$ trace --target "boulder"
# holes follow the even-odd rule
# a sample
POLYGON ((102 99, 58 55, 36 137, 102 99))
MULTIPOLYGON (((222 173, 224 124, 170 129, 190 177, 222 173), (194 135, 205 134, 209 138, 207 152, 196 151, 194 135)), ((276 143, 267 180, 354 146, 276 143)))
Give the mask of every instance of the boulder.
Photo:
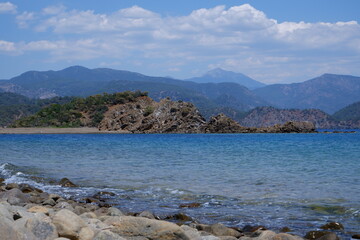
POLYGON ((332 233, 329 233, 317 239, 318 240, 340 240, 340 239, 335 233, 331 232, 332 233))
POLYGON ((278 233, 280 234, 276 234, 272 239, 273 240, 302 240, 304 239, 298 236, 295 236, 290 234, 282 233, 278 233))
POLYGON ((310 133, 315 132, 315 124, 311 122, 306 121, 302 122, 288 121, 290 122, 287 122, 281 126, 280 127, 279 131, 282 133, 310 133))
POLYGON ((72 240, 76 240, 79 239, 79 234, 82 228, 86 226, 86 225, 82 218, 77 215, 74 213, 66 209, 62 209, 54 215, 53 219, 53 223, 56 227, 60 237, 64 237, 68 238, 72 240))
POLYGON ((63 187, 77 187, 77 185, 73 183, 67 178, 63 178, 59 181, 59 185, 61 185, 63 187))
POLYGON ((319 239, 321 237, 326 235, 330 233, 331 232, 323 231, 311 231, 307 233, 306 232, 305 238, 311 240, 319 239))
POLYGON ((85 222, 88 227, 90 227, 95 234, 95 235, 99 232, 105 229, 109 229, 112 227, 109 227, 109 226, 98 219, 94 218, 88 218, 83 220, 85 221, 85 222))
POLYGON ((2 239, 6 240, 37 240, 37 239, 31 232, 24 228, 19 228, 13 223, 15 222, 8 219, 9 218, 0 217, 0 236, 3 237, 7 237, 2 239))
POLYGON ((219 224, 207 225, 199 224, 195 227, 200 231, 205 231, 210 233, 216 236, 224 236, 241 237, 243 234, 238 231, 234 229, 230 228, 227 227, 222 224, 218 223, 219 224))
POLYGON ((177 240, 184 239, 188 240, 189 238, 181 228, 176 224, 164 221, 156 220, 141 217, 123 216, 118 217, 110 217, 103 222, 114 227, 111 230, 111 231, 125 237, 140 236, 146 237, 151 239, 164 240, 177 240))
POLYGON ((6 218, 10 220, 13 220, 13 214, 9 211, 11 211, 11 206, 6 202, 6 203, 4 202, 0 204, 0 218, 6 218))
POLYGON ((6 190, 10 190, 15 188, 19 188, 19 185, 16 183, 10 183, 6 185, 5 188, 6 190))
POLYGON ((12 205, 24 206, 25 205, 28 203, 30 198, 29 195, 25 194, 20 190, 17 188, 13 188, 10 190, 5 192, 1 192, 0 195, 0 199, 4 201, 6 201, 12 205))
POLYGON ((107 215, 112 216, 124 216, 124 214, 119 209, 114 207, 110 207, 108 210, 107 215))
POLYGON ((33 233, 35 237, 39 240, 50 240, 54 239, 58 237, 58 234, 55 225, 50 222, 52 221, 48 218, 39 219, 37 218, 30 218, 32 219, 28 219, 25 225, 25 227, 30 230, 29 231, 33 233))
POLYGON ((127 239, 123 238, 116 234, 108 230, 104 230, 102 231, 101 231, 97 234, 93 240, 125 240, 127 239))
POLYGON ((352 238, 355 239, 360 239, 360 234, 356 234, 352 235, 352 238))
POLYGON ((344 226, 340 223, 336 222, 330 222, 320 227, 321 229, 326 230, 344 230, 344 226))
POLYGON ((80 230, 79 235, 79 240, 92 240, 94 238, 95 234, 93 230, 91 228, 87 227, 84 227, 80 230))
POLYGON ((169 216, 166 217, 165 220, 174 220, 184 222, 192 221, 193 219, 189 216, 183 213, 179 213, 169 216))
POLYGON ((199 203, 190 203, 186 204, 182 204, 178 206, 181 208, 197 208, 201 207, 201 204, 199 203))
POLYGON ((219 114, 219 115, 211 117, 209 121, 202 127, 202 131, 206 133, 235 133, 244 132, 246 128, 243 127, 238 123, 232 119, 223 114, 219 114))
POLYGON ((45 207, 41 206, 34 206, 30 208, 27 211, 31 213, 44 213, 45 215, 49 215, 49 209, 45 207))
POLYGON ((157 219, 155 217, 151 212, 147 211, 144 211, 140 213, 136 216, 140 217, 144 217, 150 219, 157 219))
POLYGON ((199 232, 195 229, 186 225, 182 225, 181 227, 184 231, 187 236, 192 240, 201 240, 202 238, 199 232))

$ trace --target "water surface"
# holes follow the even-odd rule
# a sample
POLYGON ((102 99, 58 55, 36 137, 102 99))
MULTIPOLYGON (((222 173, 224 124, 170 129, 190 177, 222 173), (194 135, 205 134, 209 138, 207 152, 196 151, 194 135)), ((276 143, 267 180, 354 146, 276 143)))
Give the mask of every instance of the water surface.
POLYGON ((118 194, 113 200, 124 211, 135 211, 149 210, 161 216, 183 211, 201 222, 208 223, 221 222, 228 225, 242 227, 247 224, 259 224, 275 230, 288 225, 295 233, 302 235, 307 231, 315 229, 329 221, 338 221, 345 225, 347 231, 360 231, 360 133, 353 134, 155 134, 148 135, 142 134, 106 135, 100 134, 0 135, 0 159, 2 174, 8 181, 29 182, 45 190, 74 196, 81 198, 95 193, 100 189, 108 189, 118 194), (64 189, 48 182, 66 177, 82 187, 75 189, 64 189), (180 209, 178 205, 192 202, 201 203, 201 207, 192 209, 180 209), (41 177, 45 180, 34 180, 32 176, 41 177))

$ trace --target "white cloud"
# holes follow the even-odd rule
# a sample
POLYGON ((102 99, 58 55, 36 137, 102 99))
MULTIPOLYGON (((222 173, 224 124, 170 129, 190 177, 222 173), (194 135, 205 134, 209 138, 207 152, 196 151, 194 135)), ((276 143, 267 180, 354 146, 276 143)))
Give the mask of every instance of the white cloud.
POLYGON ((64 12, 66 9, 66 7, 65 6, 60 4, 61 5, 56 5, 47 7, 42 10, 42 14, 47 15, 57 15, 64 12))
POLYGON ((15 44, 12 42, 11 42, 0 40, 0 51, 7 52, 12 52, 16 51, 15 44))
POLYGON ((163 16, 137 6, 118 10, 112 13, 98 13, 92 10, 83 11, 77 10, 69 10, 63 5, 52 6, 45 8, 39 13, 25 12, 17 16, 17 20, 20 27, 30 27, 36 31, 44 31, 52 37, 41 41, 31 41, 18 46, 23 51, 47 51, 54 60, 83 60, 99 58, 100 62, 108 62, 103 58, 111 58, 111 62, 127 62, 128 57, 133 62, 141 62, 142 66, 156 66, 160 69, 170 69, 167 71, 181 73, 183 69, 198 71, 199 65, 206 66, 217 66, 232 70, 252 74, 264 81, 281 81, 289 78, 289 72, 300 75, 307 71, 315 72, 316 67, 320 69, 326 69, 321 63, 328 61, 330 55, 334 59, 327 65, 334 69, 338 63, 338 69, 346 70, 346 64, 351 68, 359 62, 360 44, 360 25, 355 21, 331 23, 325 22, 312 23, 306 22, 281 22, 267 17, 265 13, 256 9, 248 4, 228 8, 221 6, 208 9, 198 9, 185 16, 163 16), (181 66, 170 66, 175 62, 181 62, 181 66), (346 63, 338 62, 337 59, 346 59, 346 63), (269 75, 275 76, 270 79, 269 75))
POLYGON ((26 11, 16 17, 16 20, 20 28, 27 28, 35 18, 35 13, 31 12, 28 12, 26 11))
POLYGON ((0 14, 5 13, 10 13, 15 14, 17 9, 17 6, 9 2, 0 2, 0 14))

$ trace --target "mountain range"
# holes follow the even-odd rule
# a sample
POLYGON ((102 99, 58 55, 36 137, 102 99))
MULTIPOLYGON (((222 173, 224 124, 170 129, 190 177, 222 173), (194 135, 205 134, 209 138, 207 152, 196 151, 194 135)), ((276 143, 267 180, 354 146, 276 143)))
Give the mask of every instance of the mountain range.
POLYGON ((207 73, 200 77, 197 77, 186 79, 186 81, 191 81, 199 83, 217 83, 230 82, 239 84, 244 86, 251 90, 262 87, 266 86, 265 84, 257 81, 241 73, 236 73, 231 71, 227 71, 220 68, 217 68, 212 70, 207 72, 207 73))
POLYGON ((270 106, 278 108, 299 109, 313 108, 331 114, 355 102, 360 100, 360 77, 342 75, 328 74, 300 83, 265 85, 242 74, 218 69, 212 70, 202 76, 183 80, 166 77, 153 77, 134 72, 104 68, 90 69, 79 66, 73 66, 59 71, 29 71, 10 79, 0 81, 0 91, 17 93, 32 98, 44 99, 59 96, 79 96, 83 97, 97 94, 139 90, 149 92, 149 96, 157 101, 164 98, 169 97, 173 100, 181 100, 194 103, 206 118, 219 113, 223 113, 236 120, 241 120, 247 112, 257 107, 270 106))
POLYGON ((360 100, 360 77, 344 75, 326 74, 301 83, 283 84, 279 84, 269 85, 262 88, 255 89, 254 93, 272 105, 281 108, 295 108, 302 109, 313 108, 320 109, 330 114, 331 114, 348 105, 360 100))

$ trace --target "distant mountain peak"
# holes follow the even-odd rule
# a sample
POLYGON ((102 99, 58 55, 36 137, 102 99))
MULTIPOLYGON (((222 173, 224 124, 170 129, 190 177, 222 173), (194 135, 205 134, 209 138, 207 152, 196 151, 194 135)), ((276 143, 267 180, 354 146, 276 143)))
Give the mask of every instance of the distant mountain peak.
POLYGON ((230 82, 239 84, 246 87, 250 89, 254 89, 265 86, 266 85, 253 79, 249 77, 244 74, 231 71, 225 70, 221 68, 215 68, 205 73, 203 76, 199 77, 192 78, 187 80, 196 82, 201 83, 215 83, 230 82))
POLYGON ((78 65, 74 65, 76 66, 71 66, 61 70, 59 71, 68 72, 77 72, 88 71, 91 69, 78 65))

